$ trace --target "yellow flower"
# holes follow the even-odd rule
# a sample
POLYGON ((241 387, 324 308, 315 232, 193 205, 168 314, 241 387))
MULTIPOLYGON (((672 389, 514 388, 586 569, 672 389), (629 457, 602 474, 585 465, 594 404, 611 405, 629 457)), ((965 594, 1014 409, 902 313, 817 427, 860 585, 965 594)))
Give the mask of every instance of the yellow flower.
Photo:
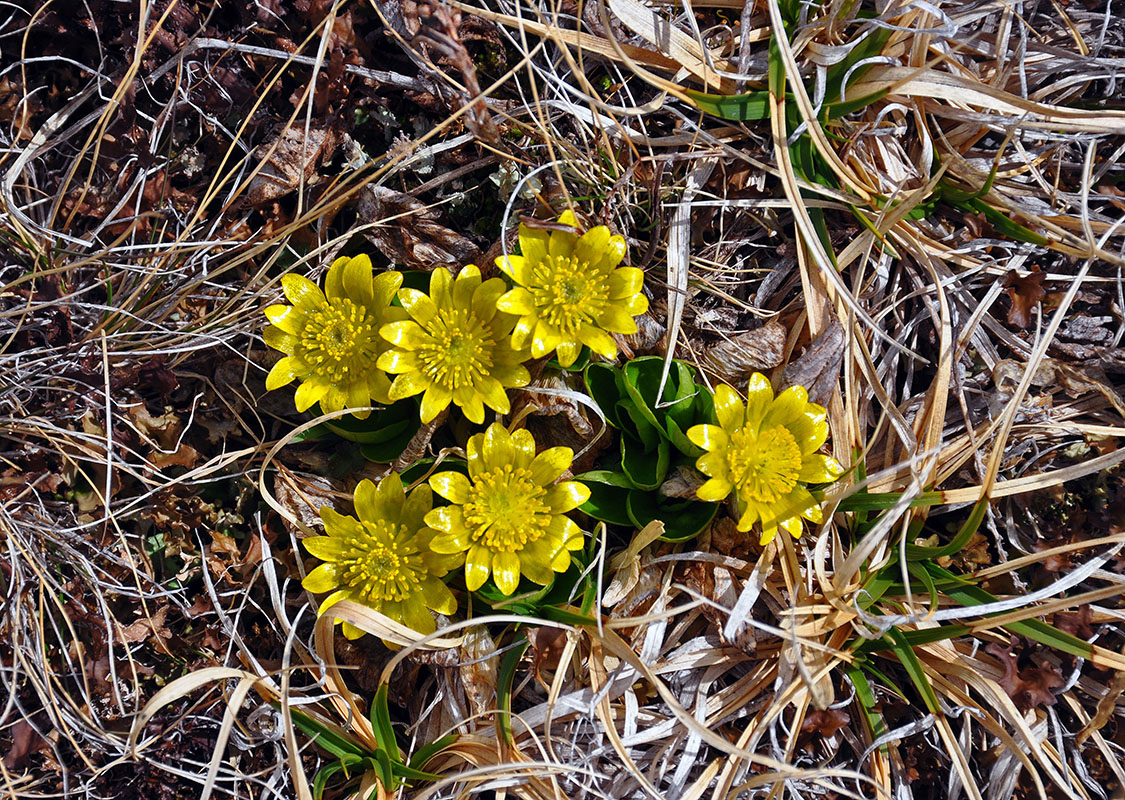
POLYGON ((477 424, 484 423, 484 404, 504 415, 511 410, 505 388, 526 386, 531 378, 522 363, 529 357, 526 351, 513 348, 508 340, 516 318, 497 311, 496 301, 506 288, 500 277, 483 281, 478 267, 469 264, 461 270, 455 280, 446 268, 435 269, 431 277, 429 294, 407 288, 399 290, 399 299, 411 319, 382 326, 381 335, 395 346, 378 358, 378 368, 396 375, 389 393, 392 402, 424 392, 421 407, 421 420, 429 423, 452 402, 460 407, 468 419, 477 424))
MULTIPOLYGON (((376 359, 388 347, 379 335, 380 328, 403 312, 389 306, 402 281, 401 272, 385 272, 373 278, 371 261, 366 255, 337 259, 327 272, 324 293, 311 281, 301 275, 289 274, 282 277, 282 288, 291 305, 276 304, 263 309, 271 324, 263 333, 266 344, 287 354, 275 364, 266 379, 266 388, 273 391, 297 379, 301 382, 295 394, 296 409, 302 412, 319 402, 324 413, 378 404, 388 404, 389 378, 375 369, 376 359)), ((370 411, 354 412, 355 417, 366 418, 370 411)))
MULTIPOLYGON (((627 251, 623 236, 611 235, 607 226, 596 226, 580 237, 571 232, 536 230, 520 224, 519 238, 522 255, 497 257, 496 264, 518 285, 499 299, 497 308, 520 317, 512 335, 513 348, 522 349, 530 339, 531 353, 536 359, 556 350, 559 363, 566 368, 574 363, 583 345, 610 360, 617 355, 617 343, 609 333, 632 334, 638 332, 634 317, 648 310, 648 300, 642 293, 643 271, 636 268, 617 268, 627 251)), ((575 215, 569 210, 560 215, 559 222, 572 227, 578 225, 575 215)))
POLYGON ((836 480, 844 471, 833 457, 815 452, 827 441, 828 431, 825 408, 809 402, 807 392, 802 386, 792 386, 776 397, 768 380, 758 372, 750 378, 745 406, 732 387, 720 385, 714 393, 714 406, 719 425, 696 425, 687 431, 688 439, 708 452, 697 459, 697 467, 710 478, 697 491, 697 496, 704 501, 718 502, 735 492, 742 515, 738 523, 738 531, 748 531, 757 520, 761 523, 761 545, 771 542, 780 527, 798 539, 802 532, 801 516, 817 524, 823 519, 820 505, 804 486, 809 483, 823 483, 836 480))
POLYGON ((570 564, 570 551, 583 547, 583 532, 565 515, 585 502, 590 496, 589 489, 577 481, 555 482, 572 463, 573 453, 569 447, 552 447, 536 455, 534 437, 523 428, 512 434, 496 422, 485 433, 472 436, 467 445, 468 477, 458 472, 442 472, 429 479, 435 492, 450 501, 451 506, 436 508, 425 516, 426 524, 442 532, 432 540, 431 547, 436 553, 451 554, 467 552, 465 571, 467 588, 473 592, 483 585, 491 573, 497 586, 506 596, 514 593, 522 575, 542 586, 551 582, 554 572, 565 572, 570 564))
MULTIPOLYGON (((428 485, 417 486, 407 497, 399 474, 391 473, 376 486, 369 480, 361 481, 355 492, 355 507, 358 518, 342 515, 324 506, 320 511, 327 535, 307 538, 302 541, 308 552, 324 562, 309 573, 301 583, 304 588, 315 593, 332 592, 320 605, 318 614, 342 599, 352 600, 372 608, 422 634, 435 632, 436 623, 429 609, 448 616, 456 611, 457 600, 440 578, 461 565, 461 556, 434 553, 429 543, 438 532, 426 526, 423 518, 433 508, 433 495, 428 485)), ((343 631, 350 640, 363 635, 362 630, 344 622, 343 631)))

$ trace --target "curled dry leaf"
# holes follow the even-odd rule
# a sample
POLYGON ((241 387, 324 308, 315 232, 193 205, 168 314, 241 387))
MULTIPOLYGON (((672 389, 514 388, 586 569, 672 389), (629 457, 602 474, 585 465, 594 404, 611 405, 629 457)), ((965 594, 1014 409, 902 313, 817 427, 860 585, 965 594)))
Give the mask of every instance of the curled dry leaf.
POLYGON ((315 124, 306 132, 303 125, 295 125, 286 128, 271 141, 258 147, 258 156, 265 159, 265 165, 251 181, 247 191, 247 200, 251 205, 259 206, 276 199, 298 188, 302 182, 311 183, 318 177, 317 168, 328 164, 334 155, 338 144, 338 137, 329 127, 315 124))
POLYGON ((706 481, 706 477, 693 468, 678 464, 670 473, 658 490, 659 494, 666 497, 697 500, 697 490, 706 481))
POLYGON ((826 738, 832 738, 840 729, 850 725, 850 718, 846 711, 839 709, 814 709, 807 714, 801 726, 802 733, 814 733, 826 738))
POLYGON ((752 373, 772 369, 782 364, 787 336, 786 328, 774 319, 759 328, 737 335, 709 349, 704 355, 704 363, 728 383, 737 386, 743 385, 752 373))
POLYGON ((610 564, 613 577, 603 596, 602 605, 610 608, 622 602, 637 586, 640 581, 643 567, 643 551, 665 533, 663 522, 654 520, 637 533, 626 549, 612 558, 610 564))
POLYGON ((496 700, 497 674, 499 659, 495 643, 484 626, 477 626, 468 630, 460 647, 461 663, 458 672, 472 712, 476 715, 482 715, 495 708, 496 700))
POLYGON ((1053 690, 1064 685, 1065 680, 1056 666, 1048 662, 1044 662, 1036 666, 1019 667, 1020 656, 1017 650, 1020 640, 1013 636, 1007 646, 992 644, 985 647, 986 651, 1000 660, 1004 673, 998 683, 1020 709, 1034 708, 1039 705, 1052 705, 1058 700, 1053 690))
POLYGON ((1007 316, 1008 323, 1020 329, 1030 326, 1032 310, 1038 305, 1045 295, 1043 284, 1045 275, 1038 266, 1034 265, 1028 275, 1021 277, 1016 270, 1009 271, 1004 282, 1005 291, 1011 300, 1011 307, 1007 316))
POLYGON ((276 477, 274 483, 274 495, 279 505, 289 513, 283 517, 286 525, 300 538, 305 537, 307 529, 318 529, 321 524, 319 509, 323 505, 334 506, 338 503, 339 487, 327 478, 315 477, 298 479, 292 472, 282 469, 276 477), (295 518, 300 524, 293 530, 291 517, 295 518))
POLYGON ((808 391, 809 401, 821 405, 827 405, 838 380, 846 346, 844 329, 837 319, 832 319, 830 324, 809 346, 802 355, 788 364, 784 371, 779 391, 794 385, 804 386, 808 391))
POLYGON ((468 238, 440 224, 438 212, 409 195, 385 187, 368 185, 362 189, 357 205, 358 222, 374 226, 365 230, 365 236, 393 263, 408 269, 431 270, 440 266, 457 266, 478 262, 481 250, 468 238))

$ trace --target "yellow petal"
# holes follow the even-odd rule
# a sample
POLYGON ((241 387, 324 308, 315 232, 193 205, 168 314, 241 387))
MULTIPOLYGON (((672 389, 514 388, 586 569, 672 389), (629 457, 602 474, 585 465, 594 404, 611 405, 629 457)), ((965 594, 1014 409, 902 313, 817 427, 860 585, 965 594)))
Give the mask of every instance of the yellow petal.
POLYGON ((303 539, 302 543, 309 554, 322 561, 335 563, 342 561, 352 554, 352 548, 344 538, 332 536, 314 536, 303 539))
MULTIPOLYGON (((302 582, 302 587, 311 592, 318 594, 332 591, 340 585, 342 574, 345 568, 333 563, 325 563, 318 566, 307 575, 302 582)), ((328 537, 316 537, 320 538, 330 538, 328 537)))
POLYGON ((395 349, 391 349, 380 355, 376 363, 378 369, 389 373, 398 374, 422 369, 421 360, 416 352, 411 352, 395 349))
POLYGON ((457 609, 457 599, 443 582, 433 577, 428 577, 423 580, 421 588, 421 595, 427 607, 447 616, 455 613, 457 609))
POLYGON ((366 633, 364 630, 347 622, 341 622, 341 631, 347 640, 356 640, 363 637, 366 633))
POLYGON ((483 424, 485 416, 484 407, 481 396, 476 392, 470 389, 458 396, 455 396, 454 401, 461 409, 467 419, 475 424, 483 424))
POLYGON ((414 350, 433 341, 432 339, 417 322, 411 320, 389 323, 381 327, 379 332, 381 337, 392 344, 407 350, 414 350))
POLYGON ((343 410, 347 402, 347 395, 340 386, 333 384, 328 384, 328 390, 320 401, 322 412, 327 414, 343 410))
POLYGON ((518 285, 525 284, 530 276, 530 272, 525 257, 518 255, 506 255, 495 258, 494 262, 496 266, 514 282, 518 285))
POLYGON ((424 392, 432 383, 422 372, 416 371, 398 375, 392 383, 388 394, 391 402, 395 402, 424 392))
POLYGON ((797 442, 804 457, 814 453, 823 445, 827 439, 829 431, 826 419, 826 413, 819 413, 809 410, 820 407, 810 403, 803 414, 786 426, 797 442))
POLYGON ((452 306, 452 287, 454 280, 452 274, 445 267, 440 267, 432 271, 429 288, 429 297, 438 308, 448 308, 452 306))
POLYGON ((300 333, 302 316, 300 312, 292 306, 280 304, 267 306, 263 311, 269 322, 287 333, 296 334, 300 333))
POLYGON ((289 273, 281 277, 282 289, 292 305, 305 312, 315 311, 326 307, 326 300, 324 295, 316 284, 303 276, 293 273, 289 273))
POLYGON ((554 572, 551 568, 551 563, 558 551, 552 548, 548 539, 544 537, 529 543, 519 554, 521 574, 531 582, 541 585, 549 584, 554 578, 554 572))
POLYGON ((417 530, 425 526, 424 517, 433 507, 432 491, 428 484, 422 484, 415 487, 408 495, 403 494, 405 498, 402 505, 402 522, 411 530, 417 530))
POLYGON ((266 345, 272 348, 288 354, 293 354, 297 347, 298 339, 295 335, 285 332, 280 328, 272 325, 266 327, 263 332, 263 339, 266 345))
POLYGON ((590 488, 577 481, 565 481, 549 488, 544 501, 549 505, 552 513, 559 514, 564 514, 577 508, 590 499, 590 488))
POLYGON ((512 433, 510 439, 512 450, 512 458, 511 465, 515 468, 531 468, 534 476, 533 462, 536 457, 535 453, 536 447, 533 435, 527 429, 519 429, 512 433))
MULTIPOLYGON (((463 512, 459 506, 444 506, 430 510, 425 516, 425 524, 437 530, 446 532, 457 537, 463 536, 467 537, 463 512)), ((457 552, 457 550, 451 550, 437 549, 438 536, 430 543, 436 552, 457 552)), ((465 549, 467 545, 458 549, 465 549)))
POLYGON ((452 292, 452 306, 459 309, 467 309, 471 307, 473 295, 482 284, 480 269, 474 265, 465 265, 458 274, 454 282, 452 292))
POLYGON ((519 365, 502 365, 494 366, 490 371, 492 377, 499 381, 501 385, 507 388, 516 388, 526 386, 530 381, 530 375, 526 367, 519 365))
POLYGON ((574 247, 574 256, 581 263, 585 263, 590 268, 597 269, 600 265, 603 257, 606 253, 611 235, 608 227, 601 225, 590 229, 577 240, 574 247))
POLYGON ((384 372, 378 370, 368 375, 368 383, 371 395, 374 401, 381 405, 391 405, 391 400, 389 394, 391 384, 390 380, 384 372))
POLYGON ((562 334, 556 326, 540 318, 536 324, 531 344, 531 353, 534 358, 540 358, 545 356, 556 348, 563 340, 562 334))
POLYGON ((402 601, 403 621, 406 626, 419 633, 425 635, 432 633, 436 630, 436 623, 433 617, 426 608, 422 597, 418 594, 408 596, 402 601))
MULTIPOLYGON (((741 428, 745 417, 745 407, 737 393, 733 388, 725 384, 720 384, 714 390, 714 406, 716 418, 723 431, 733 432, 741 428)), ((703 448, 703 444, 695 443, 703 448)))
POLYGON ((267 390, 272 391, 287 385, 299 376, 299 362, 294 358, 286 356, 279 360, 268 373, 265 384, 267 390))
POLYGON ((600 268, 606 271, 610 270, 617 266, 624 258, 627 251, 627 244, 623 236, 617 235, 612 235, 608 241, 601 260, 600 268))
POLYGON ((432 321, 437 314, 437 306, 434 301, 423 292, 408 287, 398 289, 398 299, 411 318, 421 325, 425 325, 432 321))
POLYGON ((592 325, 582 324, 578 334, 580 341, 594 352, 608 359, 614 359, 617 354, 617 343, 609 334, 592 325))
POLYGON ((841 465, 831 456, 820 454, 813 454, 804 458, 801 470, 798 476, 798 480, 805 483, 827 483, 836 480, 844 471, 841 465))
POLYGON ((696 494, 699 499, 706 502, 720 502, 726 499, 731 493, 733 486, 730 481, 720 478, 713 478, 703 483, 697 490, 696 494))
POLYGON ((350 259, 347 256, 336 258, 326 273, 325 280, 324 290, 326 297, 330 300, 337 300, 345 297, 343 285, 343 271, 350 259))
MULTIPOLYGON (((776 537, 777 531, 777 527, 773 526, 768 527, 763 527, 761 535, 758 543, 762 546, 768 545, 776 537)), ((743 530, 740 525, 739 530, 743 530)), ((748 526, 745 530, 749 530, 748 526)))
POLYGON ((788 388, 775 398, 762 420, 761 429, 766 430, 778 425, 784 426, 797 420, 803 413, 807 404, 807 391, 803 386, 795 385, 788 388))
POLYGON ((577 359, 581 351, 582 344, 578 342, 561 342, 556 349, 557 358, 560 365, 564 368, 570 367, 577 359))
MULTIPOLYGON (((385 514, 379 502, 378 494, 375 484, 370 480, 364 479, 356 487, 354 494, 354 504, 358 518, 365 521, 376 522, 382 519, 385 514)), ((384 482, 392 477, 388 475, 384 482)), ((397 473, 390 473, 397 478, 397 473)), ((401 478, 398 483, 401 489, 401 478)))
MULTIPOLYGON (((357 378, 347 386, 347 400, 346 407, 352 409, 358 409, 366 407, 370 405, 371 398, 366 378, 362 376, 357 378)), ((353 416, 363 419, 370 415, 370 410, 365 410, 361 411, 354 411, 353 416)))
POLYGON ((514 552, 496 552, 493 556, 491 567, 493 580, 504 595, 512 595, 518 587, 520 576, 520 559, 514 552))
POLYGON ((755 522, 759 517, 758 508, 755 504, 751 503, 746 508, 740 517, 737 526, 737 531, 742 532, 749 531, 755 522))
POLYGON ((557 446, 545 450, 538 454, 530 464, 532 479, 537 485, 544 486, 552 483, 562 475, 571 466, 573 459, 573 449, 563 446, 557 446))
POLYGON ((724 450, 729 444, 729 438, 724 429, 714 425, 705 424, 693 426, 685 433, 690 441, 698 447, 708 451, 715 451, 724 450))
POLYGON ((635 317, 645 313, 649 308, 649 300, 644 294, 639 293, 630 297, 615 301, 616 304, 629 314, 635 317))
POLYGON ((719 450, 705 453, 696 460, 696 468, 705 475, 712 477, 722 478, 729 481, 731 477, 727 460, 728 453, 726 449, 719 450))
POLYGON ((802 536, 803 528, 801 521, 798 517, 790 517, 779 522, 778 527, 786 531, 791 535, 793 539, 798 539, 802 536))
MULTIPOLYGON (((526 261, 526 265, 533 267, 547 258, 548 250, 549 231, 530 228, 521 223, 519 227, 519 239, 522 256, 526 261)), ((513 279, 522 284, 526 285, 527 281, 520 280, 516 274, 512 274, 513 279)))
POLYGON ((759 431, 762 419, 773 401, 774 396, 771 384, 765 376, 756 372, 750 377, 747 390, 747 400, 744 426, 756 435, 759 431))
POLYGON ((373 273, 371 259, 364 254, 349 259, 343 267, 342 278, 343 288, 346 295, 355 302, 365 307, 371 308, 374 302, 373 285, 373 273))
MULTIPOLYGON (((446 387, 431 383, 425 390, 422 400, 420 413, 422 423, 428 423, 437 417, 439 413, 448 407, 452 399, 452 391, 446 387)), ((396 381, 400 380, 404 376, 400 376, 396 381)))
POLYGON ((502 295, 496 303, 496 308, 502 312, 519 315, 535 313, 536 309, 534 299, 529 290, 518 287, 502 295))
POLYGON ((437 494, 453 503, 462 505, 471 501, 471 485, 467 476, 458 472, 449 471, 436 474, 430 477, 429 484, 437 494))
POLYGON ((510 464, 513 447, 510 440, 510 435, 501 423, 493 423, 486 431, 481 442, 481 452, 484 470, 502 469, 506 465, 510 464))
POLYGON ((608 305, 596 320, 598 325, 604 330, 626 335, 631 335, 637 333, 637 325, 632 315, 615 305, 608 305))
POLYGON ((382 310, 388 307, 401 287, 403 276, 399 271, 387 271, 375 276, 372 283, 372 310, 382 310))
MULTIPOLYGON (((572 255, 579 237, 574 233, 559 231, 553 231, 549 233, 548 248, 548 253, 552 258, 561 259, 569 259, 572 255)), ((561 224, 577 227, 577 221, 573 213, 568 210, 558 219, 561 224)))
POLYGON ((483 377, 476 388, 479 398, 492 409, 502 414, 507 414, 510 410, 510 401, 501 383, 493 377, 483 377))
POLYGON ((333 592, 322 601, 318 609, 318 614, 323 614, 332 606, 342 600, 348 599, 352 599, 353 595, 350 589, 342 589, 333 592))
POLYGON ((470 591, 476 591, 484 584, 490 573, 492 562, 492 552, 487 547, 478 544, 471 547, 466 557, 465 572, 466 588, 470 591))
POLYGON ((511 338, 511 346, 515 351, 523 350, 527 345, 528 340, 536 326, 537 321, 537 317, 533 315, 528 315, 519 318, 512 331, 511 338))
POLYGON ((440 554, 457 554, 462 553, 471 547, 471 540, 468 531, 460 530, 460 531, 448 533, 441 533, 433 538, 430 543, 430 547, 433 552, 440 554))
POLYGON ((501 278, 491 278, 480 285, 473 293, 471 303, 472 313, 482 321, 487 322, 493 319, 499 307, 499 300, 508 289, 501 278))
POLYGON ((630 267, 616 269, 609 277, 609 300, 623 300, 638 294, 642 290, 644 273, 641 269, 630 267))
POLYGON ((304 412, 323 399, 328 393, 331 387, 327 383, 320 380, 313 379, 300 384, 295 393, 295 403, 296 407, 299 412, 304 412))

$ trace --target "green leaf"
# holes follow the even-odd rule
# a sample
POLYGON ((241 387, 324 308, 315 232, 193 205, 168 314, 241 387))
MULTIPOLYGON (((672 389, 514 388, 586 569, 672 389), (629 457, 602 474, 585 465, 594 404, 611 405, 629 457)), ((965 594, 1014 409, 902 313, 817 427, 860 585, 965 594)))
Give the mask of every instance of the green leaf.
POLYGON ((654 450, 645 449, 627 436, 622 436, 621 441, 622 461, 621 459, 622 471, 640 489, 656 489, 663 483, 668 471, 670 454, 668 441, 662 439, 658 441, 654 450))
POLYGON ((619 390, 619 372, 609 365, 600 363, 591 363, 585 370, 585 382, 589 395, 602 410, 606 417, 608 423, 615 428, 621 428, 621 423, 618 416, 617 405, 622 398, 623 390, 619 390))
POLYGON ((342 730, 330 727, 297 709, 290 709, 291 716, 296 727, 316 742, 318 746, 337 758, 361 757, 367 755, 367 749, 357 741, 343 734, 342 730))
POLYGON ((929 712, 936 715, 941 714, 940 703, 919 659, 901 632, 893 628, 885 634, 890 640, 892 650, 908 674, 922 698, 924 704, 929 712))
POLYGON ((629 526, 633 524, 628 514, 627 505, 628 496, 633 484, 623 474, 601 471, 595 473, 587 473, 576 477, 590 489, 590 498, 578 509, 595 519, 614 525, 629 526), (623 486, 600 479, 596 474, 619 476, 621 480, 630 486, 623 486))
POLYGON ((719 504, 685 499, 664 497, 655 492, 632 491, 627 496, 627 510, 632 523, 638 530, 654 520, 659 520, 664 523, 665 533, 659 539, 671 542, 682 542, 693 538, 709 525, 717 513, 719 504))
POLYGON ((449 734, 429 744, 423 746, 418 749, 411 758, 409 764, 411 768, 418 769, 422 767, 442 751, 451 746, 459 740, 460 736, 457 734, 449 734))
POLYGON ((499 712, 496 716, 497 724, 504 740, 509 746, 515 742, 511 723, 512 703, 512 689, 516 669, 524 653, 531 644, 525 634, 521 632, 522 640, 515 643, 503 654, 498 672, 497 691, 499 712))
POLYGON ((389 760, 401 764, 402 760, 397 741, 390 718, 388 695, 389 689, 387 684, 381 684, 378 689, 372 702, 371 713, 371 722, 379 749, 386 754, 389 760))
POLYGON ((770 112, 769 93, 765 90, 755 90, 744 94, 728 95, 712 94, 685 89, 684 92, 701 111, 726 120, 747 121, 767 119, 770 112))

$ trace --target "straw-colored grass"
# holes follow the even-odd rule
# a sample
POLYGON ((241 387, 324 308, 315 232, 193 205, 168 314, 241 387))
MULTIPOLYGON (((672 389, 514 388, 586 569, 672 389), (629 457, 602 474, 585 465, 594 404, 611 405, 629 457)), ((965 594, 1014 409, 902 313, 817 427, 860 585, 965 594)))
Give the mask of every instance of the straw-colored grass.
MULTIPOLYGON (((242 9, 144 3, 92 13, 50 1, 5 12, 0 83, 0 631, 0 774, 8 797, 313 797, 316 773, 334 760, 300 729, 308 718, 370 750, 380 745, 368 711, 383 686, 406 754, 451 732, 459 736, 400 797, 644 798, 819 797, 1105 798, 1125 783, 1122 733, 1125 403, 1122 399, 1125 108, 1119 101, 1124 30, 1111 3, 693 1, 489 2, 375 0, 242 9), (282 273, 316 274, 339 253, 372 252, 383 263, 416 270, 510 251, 519 216, 554 216, 568 205, 625 236, 654 301, 632 348, 692 362, 710 385, 758 370, 824 387, 835 457, 852 469, 827 495, 827 524, 761 548, 723 513, 695 542, 661 543, 659 524, 633 533, 594 528, 595 622, 582 625, 501 613, 452 622, 425 640, 369 609, 343 602, 332 613, 375 634, 348 645, 308 606, 299 539, 316 530, 318 505, 345 507, 355 481, 387 470, 299 439, 315 423, 263 388, 272 358, 259 337, 282 273), (508 686, 501 680, 519 628, 533 637, 508 686), (973 600, 942 568, 988 591, 973 600)), ((578 381, 558 382, 514 403, 540 423, 586 444, 603 427, 578 381)), ((345 793, 332 781, 325 796, 393 796, 366 765, 345 793)))

